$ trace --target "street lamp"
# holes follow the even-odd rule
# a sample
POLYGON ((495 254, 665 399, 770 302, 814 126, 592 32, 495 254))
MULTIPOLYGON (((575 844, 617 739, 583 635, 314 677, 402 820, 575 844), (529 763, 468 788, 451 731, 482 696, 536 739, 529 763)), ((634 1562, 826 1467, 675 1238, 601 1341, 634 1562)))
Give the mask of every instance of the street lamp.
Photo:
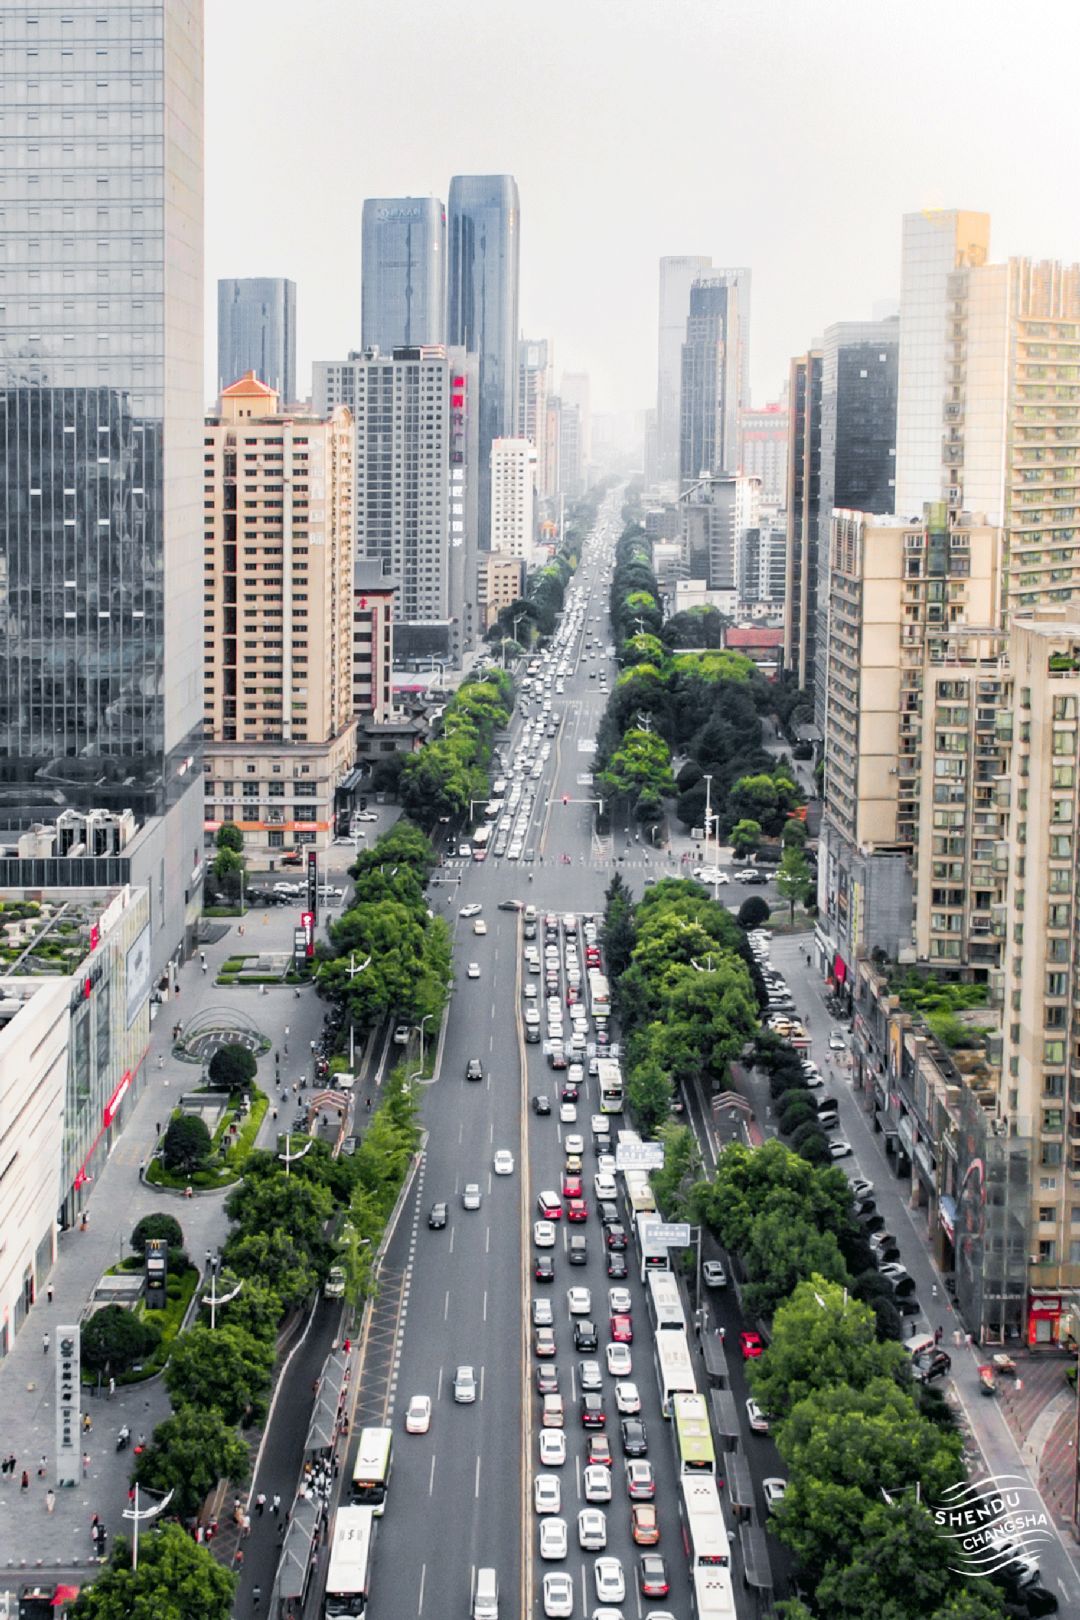
POLYGON ((210 1305, 210 1326, 212 1333, 216 1327, 216 1307, 230 1302, 238 1296, 243 1286, 243 1279, 239 1280, 234 1288, 228 1294, 220 1294, 217 1290, 217 1279, 220 1260, 208 1251, 207 1264, 210 1275, 210 1291, 204 1294, 204 1300, 210 1305))
POLYGON ((285 1152, 279 1152, 277 1156, 285 1165, 285 1173, 288 1178, 291 1163, 296 1162, 303 1158, 310 1150, 314 1144, 314 1138, 309 1138, 301 1149, 294 1154, 291 1150, 291 1132, 285 1132, 285 1152))
POLYGON ((712 954, 710 951, 706 956, 707 965, 704 967, 695 959, 691 959, 691 965, 698 973, 710 973, 714 971, 712 963, 712 954))
MULTIPOLYGON (((371 955, 358 967, 354 967, 354 955, 350 952, 350 963, 348 977, 350 981, 368 968, 372 959, 371 955)), ((350 1014, 349 1027, 349 1062, 350 1072, 354 1072, 354 1024, 350 1014)))
POLYGON ((154 1519, 160 1516, 168 1506, 174 1494, 174 1489, 170 1489, 159 1503, 148 1508, 139 1510, 140 1485, 136 1482, 131 1506, 123 1510, 123 1518, 133 1521, 132 1564, 133 1571, 137 1569, 138 1561, 138 1535, 140 1522, 154 1519))

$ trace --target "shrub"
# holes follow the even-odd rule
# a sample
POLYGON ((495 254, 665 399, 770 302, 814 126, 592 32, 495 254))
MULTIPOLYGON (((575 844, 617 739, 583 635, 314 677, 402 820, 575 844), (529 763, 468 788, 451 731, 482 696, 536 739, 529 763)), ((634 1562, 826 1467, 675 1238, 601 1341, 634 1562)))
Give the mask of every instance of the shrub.
POLYGON ((162 1151, 166 1168, 190 1174, 204 1164, 210 1152, 211 1140, 209 1131, 203 1120, 196 1116, 181 1113, 172 1119, 166 1131, 162 1151))
POLYGON ((81 1354, 83 1363, 92 1370, 117 1375, 128 1371, 152 1351, 160 1340, 160 1331, 156 1324, 118 1305, 108 1305, 96 1311, 83 1328, 81 1338, 81 1354))
POLYGON ((769 919, 771 915, 771 909, 765 900, 759 895, 748 896, 742 903, 737 914, 737 921, 742 928, 748 930, 763 926, 769 919))
POLYGON ((152 1213, 141 1218, 132 1232, 130 1243, 139 1256, 143 1255, 147 1241, 153 1239, 164 1239, 170 1250, 182 1248, 184 1239, 182 1229, 178 1221, 172 1216, 165 1213, 152 1213))
POLYGON ((257 1060, 245 1045, 231 1044, 217 1048, 208 1067, 208 1077, 213 1084, 231 1092, 240 1091, 253 1080, 257 1072, 257 1060))

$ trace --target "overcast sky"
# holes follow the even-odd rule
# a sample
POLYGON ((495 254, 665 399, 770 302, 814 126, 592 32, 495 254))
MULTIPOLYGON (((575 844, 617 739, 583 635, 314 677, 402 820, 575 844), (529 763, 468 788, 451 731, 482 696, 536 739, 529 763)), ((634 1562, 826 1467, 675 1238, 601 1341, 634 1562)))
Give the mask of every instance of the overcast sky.
POLYGON ((1038 7, 987 0, 493 0, 207 0, 206 180, 207 379, 216 373, 216 278, 226 275, 287 275, 298 283, 298 387, 307 393, 312 360, 341 357, 360 342, 360 206, 367 195, 434 194, 445 201, 452 173, 513 172, 521 189, 521 323, 526 336, 554 338, 557 367, 591 372, 594 410, 637 409, 655 402, 658 257, 697 252, 753 271, 752 383, 756 403, 776 397, 789 359, 833 320, 869 317, 874 302, 898 294, 901 214, 923 207, 959 206, 991 212, 993 253, 1080 259, 1080 99, 1076 92, 1080 7, 1072 0, 1040 0, 1038 7))

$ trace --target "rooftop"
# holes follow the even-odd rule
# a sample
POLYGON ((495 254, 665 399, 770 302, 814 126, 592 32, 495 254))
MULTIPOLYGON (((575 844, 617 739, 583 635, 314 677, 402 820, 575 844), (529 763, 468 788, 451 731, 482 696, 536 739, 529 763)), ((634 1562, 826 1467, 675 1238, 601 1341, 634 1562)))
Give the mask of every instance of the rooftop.
POLYGON ((0 900, 0 981, 7 977, 67 976, 75 972, 86 957, 97 945, 105 911, 120 890, 74 898, 59 898, 54 901, 0 900))

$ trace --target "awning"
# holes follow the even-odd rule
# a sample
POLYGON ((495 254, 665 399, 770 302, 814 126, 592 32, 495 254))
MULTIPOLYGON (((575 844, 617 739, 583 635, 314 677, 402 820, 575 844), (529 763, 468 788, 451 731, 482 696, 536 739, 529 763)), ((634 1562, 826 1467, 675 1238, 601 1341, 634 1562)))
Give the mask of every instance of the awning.
POLYGON ((349 1375, 349 1362, 341 1352, 332 1352, 325 1363, 305 1445, 305 1452, 315 1452, 330 1448, 334 1443, 340 1411, 342 1393, 349 1375))
POLYGON ((303 1599, 310 1575, 313 1545, 318 1532, 320 1519, 320 1503, 298 1497, 294 1505, 292 1517, 283 1547, 275 1581, 275 1597, 282 1601, 303 1599))
POLYGON ((740 1432, 740 1422, 733 1395, 730 1390, 712 1390, 709 1395, 714 1425, 717 1433, 725 1439, 738 1439, 740 1432))
POLYGON ((733 1511, 748 1514, 754 1510, 754 1490, 748 1457, 740 1450, 720 1454, 718 1464, 722 1471, 725 1482, 725 1489, 733 1511))
POLYGON ((348 772, 336 788, 337 794, 350 794, 355 792, 361 785, 364 779, 364 772, 357 767, 348 772))
POLYGON ((724 1344, 717 1332, 709 1331, 702 1335, 701 1342, 706 1374, 710 1382, 722 1385, 727 1384, 729 1372, 724 1344))
POLYGON ((773 1583, 765 1533, 760 1527, 744 1523, 739 1529, 739 1539, 744 1568, 744 1579, 747 1585, 760 1591, 770 1591, 773 1583))

